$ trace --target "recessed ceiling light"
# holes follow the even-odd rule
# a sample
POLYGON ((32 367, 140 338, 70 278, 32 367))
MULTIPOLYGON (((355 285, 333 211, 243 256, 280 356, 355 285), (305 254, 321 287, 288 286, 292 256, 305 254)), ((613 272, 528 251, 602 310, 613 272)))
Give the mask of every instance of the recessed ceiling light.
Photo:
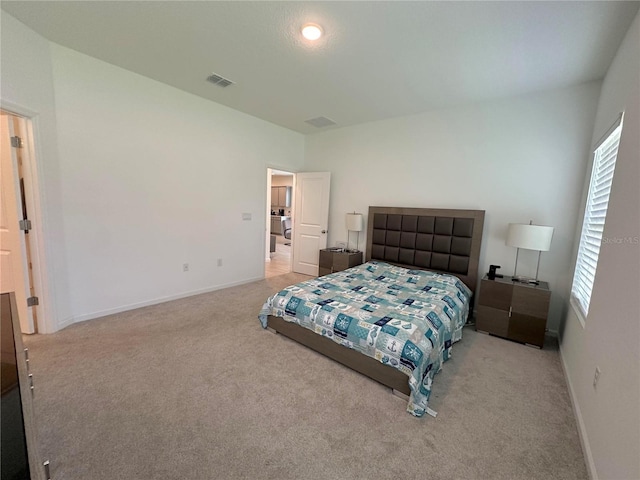
POLYGON ((322 35, 323 32, 321 27, 316 24, 310 23, 304 25, 301 30, 302 35, 307 39, 313 41, 319 39, 322 35))

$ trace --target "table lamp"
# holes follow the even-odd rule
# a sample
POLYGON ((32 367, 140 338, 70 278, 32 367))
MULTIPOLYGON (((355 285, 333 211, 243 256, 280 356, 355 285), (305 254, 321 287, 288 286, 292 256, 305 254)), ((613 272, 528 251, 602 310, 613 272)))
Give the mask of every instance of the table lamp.
POLYGON ((507 237, 505 242, 507 246, 516 247, 516 260, 512 280, 525 283, 538 284, 538 276, 541 251, 549 251, 550 247, 554 228, 549 226, 535 225, 531 224, 520 224, 510 223, 508 228, 507 237), (535 279, 516 275, 519 250, 521 248, 538 251, 538 258, 535 279))
POLYGON ((351 250, 347 249, 348 252, 359 252, 358 248, 359 242, 359 232, 363 230, 364 226, 363 215, 355 212, 346 214, 346 224, 348 232, 347 248, 349 244, 349 240, 350 232, 353 231, 357 232, 357 241, 355 250, 351 250))

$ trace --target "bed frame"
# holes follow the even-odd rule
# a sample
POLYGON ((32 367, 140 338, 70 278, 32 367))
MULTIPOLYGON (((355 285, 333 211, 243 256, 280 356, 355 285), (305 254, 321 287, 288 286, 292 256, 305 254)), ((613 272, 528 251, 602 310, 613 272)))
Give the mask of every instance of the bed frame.
MULTIPOLYGON (((365 261, 378 260, 406 268, 429 270, 457 275, 475 294, 478 280, 478 266, 484 221, 485 210, 471 210, 383 207, 373 206, 369 208, 365 261)), ((351 349, 342 346, 305 328, 277 317, 268 315, 268 329, 292 339, 390 388, 396 393, 408 396, 410 391, 406 374, 351 349)))

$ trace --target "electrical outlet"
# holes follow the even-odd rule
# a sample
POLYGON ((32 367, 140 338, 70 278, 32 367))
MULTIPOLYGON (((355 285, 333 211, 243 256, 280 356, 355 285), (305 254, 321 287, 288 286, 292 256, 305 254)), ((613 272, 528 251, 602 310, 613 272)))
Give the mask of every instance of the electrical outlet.
POLYGON ((221 258, 218 258, 217 261, 217 266, 219 267, 223 266, 223 262, 221 258))
POLYGON ((596 367, 594 377, 593 383, 593 387, 596 388, 601 372, 599 368, 600 367, 596 367))
POLYGON ((252 216, 251 213, 242 213, 242 220, 244 221, 248 221, 252 220, 252 216))
POLYGON ((189 265, 188 263, 184 263, 183 266, 183 272, 188 272, 189 270, 189 265))

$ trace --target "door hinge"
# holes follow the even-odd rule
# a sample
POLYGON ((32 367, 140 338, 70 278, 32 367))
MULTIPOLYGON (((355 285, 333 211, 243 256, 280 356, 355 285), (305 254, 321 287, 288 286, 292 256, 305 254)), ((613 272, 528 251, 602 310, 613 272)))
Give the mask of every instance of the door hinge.
POLYGON ((11 138, 11 146, 15 148, 23 148, 23 140, 18 136, 14 136, 12 137, 11 138))
POLYGON ((20 230, 22 230, 26 232, 32 229, 31 222, 30 220, 26 219, 19 221, 19 226, 20 230))
POLYGON ((39 301, 38 297, 34 296, 27 298, 27 306, 35 306, 39 305, 39 301))

